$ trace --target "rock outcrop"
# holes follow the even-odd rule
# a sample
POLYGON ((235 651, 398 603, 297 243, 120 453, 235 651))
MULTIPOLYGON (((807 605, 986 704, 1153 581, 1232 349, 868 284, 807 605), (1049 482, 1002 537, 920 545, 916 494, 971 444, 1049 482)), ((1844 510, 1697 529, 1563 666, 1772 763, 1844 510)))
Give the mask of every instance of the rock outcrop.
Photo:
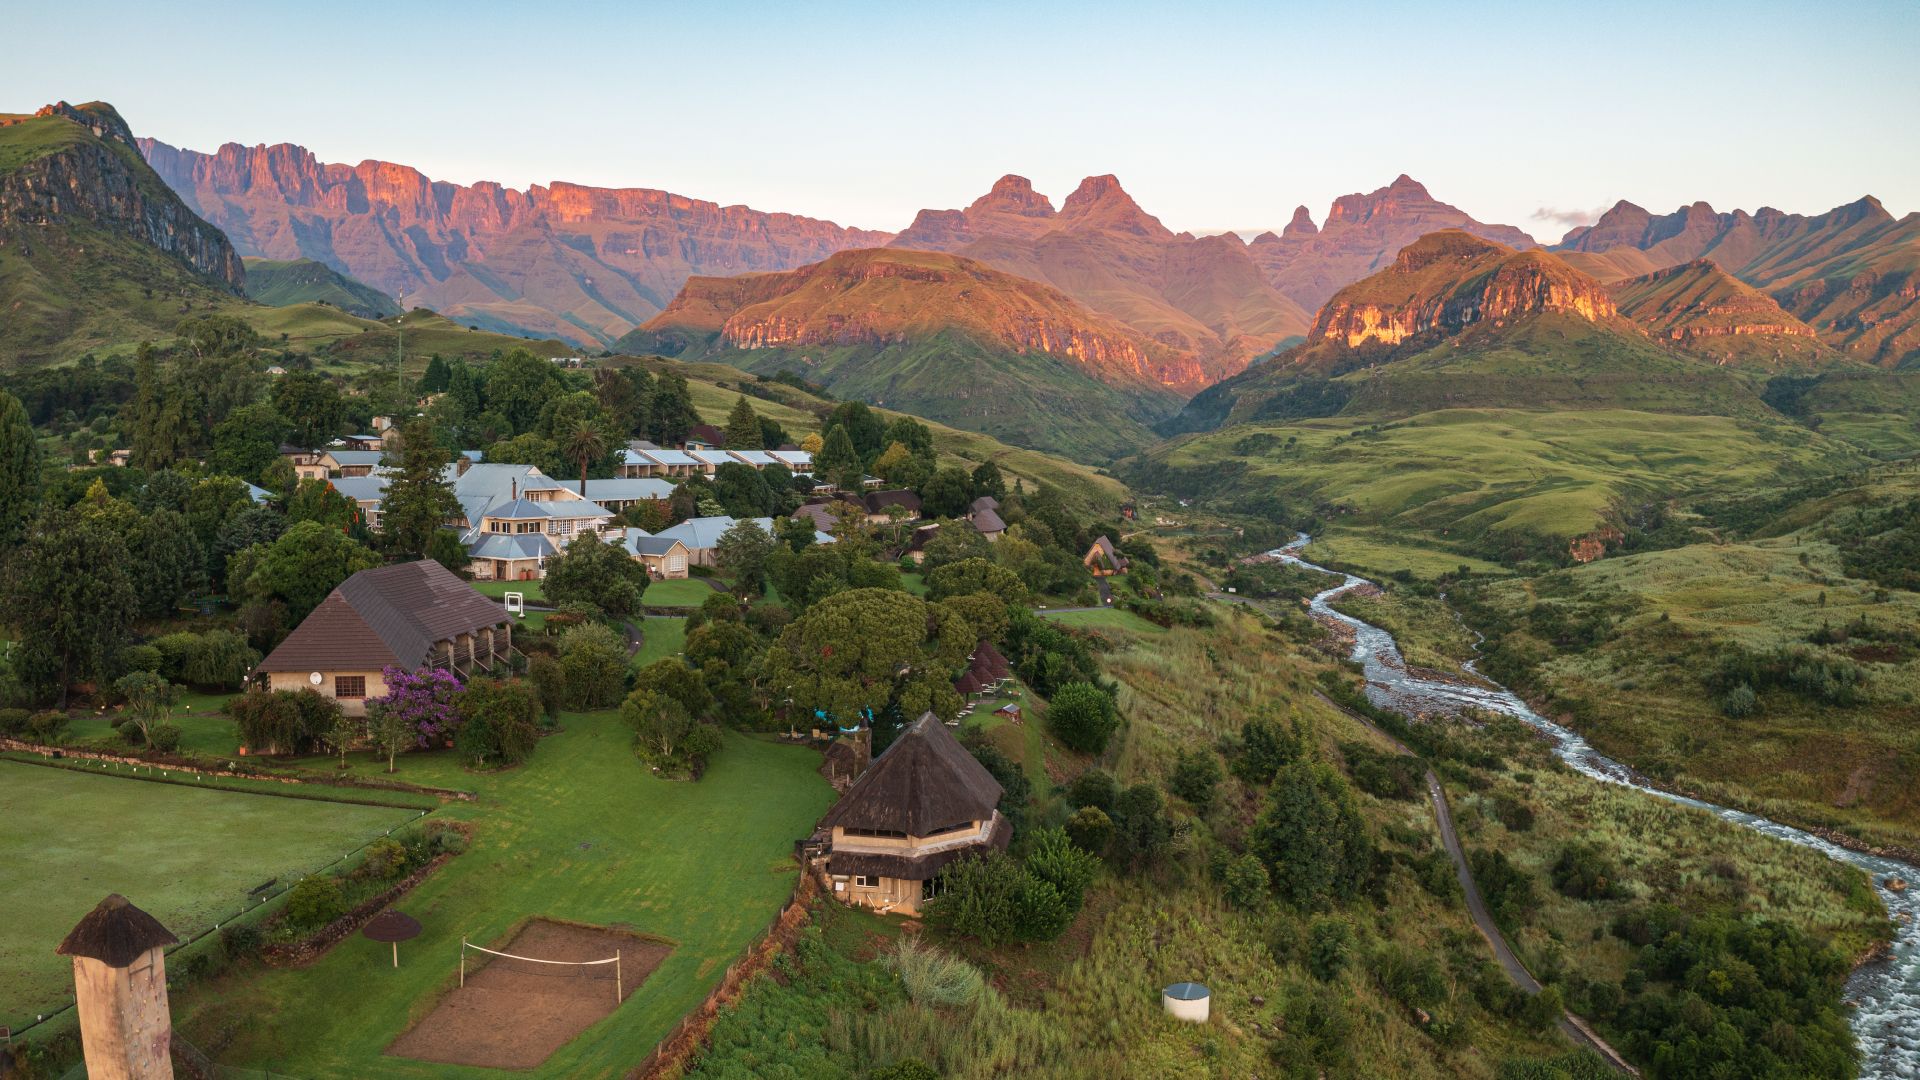
POLYGON ((76 107, 60 101, 7 125, 72 125, 72 131, 50 129, 36 136, 37 153, 0 174, 0 231, 26 226, 49 230, 82 223, 131 240, 163 253, 226 290, 237 293, 244 288, 244 267, 225 235, 198 216, 146 168, 128 125, 109 104, 93 103, 76 107))
POLYGON ((1675 346, 1723 363, 1773 360, 1811 362, 1836 355, 1820 345, 1812 328, 1786 311, 1768 295, 1732 277, 1707 258, 1615 282, 1607 287, 1619 305, 1620 313, 1675 346))
POLYGON ((847 248, 882 244, 890 234, 846 228, 821 220, 708 202, 653 189, 605 189, 563 182, 517 190, 490 182, 462 185, 432 180, 415 168, 389 162, 323 163, 297 144, 247 147, 230 143, 207 155, 145 138, 139 148, 169 185, 229 235, 242 255, 284 260, 311 258, 392 295, 482 327, 559 336, 580 345, 604 345, 659 312, 690 276, 792 269, 847 248))
POLYGON ((1403 174, 1387 186, 1366 194, 1354 193, 1335 199, 1322 226, 1316 228, 1304 205, 1296 209, 1292 220, 1281 234, 1262 233, 1249 244, 1248 252, 1275 288, 1307 309, 1316 309, 1342 287, 1387 267, 1403 247, 1433 232, 1454 228, 1519 250, 1535 246, 1533 239, 1516 227, 1481 223, 1460 209, 1434 199, 1423 185, 1403 174))
POLYGON ((1551 255, 1537 250, 1521 252, 1455 229, 1429 235, 1402 249, 1389 269, 1339 291, 1321 309, 1309 334, 1309 342, 1332 342, 1354 349, 1371 343, 1395 346, 1420 336, 1446 337, 1481 323, 1502 324, 1531 314, 1558 313, 1596 322, 1616 316, 1615 302, 1598 282, 1551 255))
POLYGON ((1304 333, 1309 321, 1307 311, 1270 287, 1237 237, 1176 234, 1138 205, 1113 175, 1087 177, 1057 210, 1022 177, 1008 175, 963 210, 922 210, 910 227, 891 240, 889 247, 959 254, 1013 274, 1048 284, 1184 357, 1177 387, 1189 393, 1238 371, 1277 342, 1304 333))

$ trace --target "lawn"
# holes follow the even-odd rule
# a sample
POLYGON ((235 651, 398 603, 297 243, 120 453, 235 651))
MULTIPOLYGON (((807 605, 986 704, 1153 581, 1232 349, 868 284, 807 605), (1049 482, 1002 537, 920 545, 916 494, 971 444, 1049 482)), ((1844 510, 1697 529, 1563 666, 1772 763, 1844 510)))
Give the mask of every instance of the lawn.
POLYGON ((543 581, 533 580, 476 581, 471 583, 475 590, 486 596, 497 599, 504 599, 504 594, 510 591, 522 593, 527 602, 544 604, 543 581))
POLYGON ((249 967, 175 996, 175 1017, 188 1036, 229 1065, 254 1065, 302 1077, 485 1077, 495 1072, 388 1058, 382 1051, 453 984, 459 939, 497 943, 531 915, 619 927, 671 940, 675 949, 662 965, 620 1008, 527 1075, 544 1077, 617 1076, 637 1064, 720 979, 725 969, 766 926, 797 880, 791 846, 832 802, 833 791, 817 774, 818 754, 732 734, 700 783, 655 782, 635 760, 627 731, 611 713, 565 715, 563 731, 544 740, 529 765, 499 774, 465 774, 449 755, 402 756, 400 779, 467 787, 480 795, 476 802, 451 805, 441 813, 473 822, 473 847, 413 892, 401 906, 425 924, 423 936, 402 949, 402 966, 395 971, 383 946, 352 936, 311 966, 291 971, 249 967))
MULTIPOLYGON (((232 720, 220 711, 234 693, 185 693, 181 697, 172 720, 182 731, 181 753, 214 756, 234 755, 238 744, 237 731, 232 720)), ((133 753, 133 749, 109 723, 115 712, 80 715, 70 724, 67 742, 110 753, 133 753)))
POLYGON ((1105 630, 1118 630, 1141 634, 1164 634, 1165 629, 1131 612, 1114 608, 1093 610, 1043 611, 1040 614, 1060 624, 1084 629, 1105 630))
POLYGON ((661 616, 645 617, 641 624, 645 640, 642 647, 630 661, 635 668, 643 667, 655 661, 679 655, 684 647, 686 636, 686 621, 685 617, 661 616))
POLYGON ((648 585, 642 601, 649 606, 674 607, 698 607, 710 596, 715 595, 715 591, 704 578, 687 578, 655 581, 648 585))
POLYGON ((185 939, 246 908, 248 890, 274 877, 286 881, 322 866, 417 815, 418 811, 241 793, 127 779, 0 760, 0 867, 0 973, 0 1023, 19 1028, 36 1014, 71 999, 70 964, 52 950, 79 919, 109 893, 120 892, 185 939))

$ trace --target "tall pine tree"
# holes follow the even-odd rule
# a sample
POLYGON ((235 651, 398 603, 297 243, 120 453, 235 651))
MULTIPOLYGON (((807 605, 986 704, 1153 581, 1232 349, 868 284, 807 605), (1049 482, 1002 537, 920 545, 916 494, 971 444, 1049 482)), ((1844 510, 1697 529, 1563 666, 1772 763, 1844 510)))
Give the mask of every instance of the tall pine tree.
POLYGON ((725 431, 726 447, 731 450, 763 449, 760 417, 742 394, 737 399, 730 413, 725 431))
POLYGON ((425 417, 417 417, 403 424, 399 466, 382 499, 381 530, 389 550, 403 555, 426 558, 435 533, 460 513, 460 506, 444 473, 452 457, 435 439, 431 424, 425 417))

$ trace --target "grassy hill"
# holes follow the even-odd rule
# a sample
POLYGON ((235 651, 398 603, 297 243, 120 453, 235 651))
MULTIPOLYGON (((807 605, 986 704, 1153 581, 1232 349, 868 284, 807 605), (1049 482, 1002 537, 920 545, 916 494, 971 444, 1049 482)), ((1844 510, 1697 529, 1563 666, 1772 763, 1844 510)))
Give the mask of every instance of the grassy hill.
POLYGON ((1180 380, 1189 360, 1049 286, 949 254, 894 250, 848 251, 796 271, 691 280, 665 312, 619 342, 615 350, 720 360, 763 375, 792 370, 838 394, 908 411, 1019 444, 1089 459, 1107 460, 1149 441, 1148 425, 1168 417, 1180 399, 1166 385, 1180 380))
POLYGON ((401 314, 401 309, 394 299, 324 264, 311 259, 279 260, 249 258, 244 261, 247 269, 247 292, 250 298, 267 305, 281 307, 310 302, 324 303, 351 314, 370 319, 388 318, 401 314))

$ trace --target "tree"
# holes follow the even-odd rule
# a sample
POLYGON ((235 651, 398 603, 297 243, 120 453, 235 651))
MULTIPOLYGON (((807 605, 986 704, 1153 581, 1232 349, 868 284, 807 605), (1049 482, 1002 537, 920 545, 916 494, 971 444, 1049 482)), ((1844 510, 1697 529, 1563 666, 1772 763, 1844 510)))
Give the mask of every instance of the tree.
POLYGON ((169 616, 205 583, 208 560, 184 515, 172 510, 157 510, 136 525, 127 541, 129 556, 141 570, 133 577, 141 615, 150 618, 169 616))
POLYGON ((123 645, 138 608, 138 595, 132 580, 126 543, 105 524, 89 523, 75 513, 49 510, 29 528, 24 543, 11 559, 5 585, 8 620, 20 638, 13 651, 14 667, 24 682, 42 691, 55 690, 59 707, 66 708, 67 686, 76 681, 96 679, 108 673, 115 655, 123 645))
POLYGON ((829 416, 822 429, 830 440, 832 430, 845 430, 861 464, 877 456, 885 447, 886 429, 883 423, 863 401, 846 401, 837 406, 829 416))
POLYGON ((889 446, 900 445, 912 456, 931 457, 935 451, 932 433, 928 426, 916 418, 908 415, 899 415, 887 425, 883 437, 883 443, 889 446))
POLYGON ((655 382, 649 426, 649 437, 660 445, 673 445, 684 441, 688 430, 700 421, 693 405, 690 390, 685 377, 677 372, 668 370, 660 373, 655 382))
POLYGON ((540 359, 524 349, 517 349, 492 365, 487 374, 486 387, 487 408, 499 413, 517 435, 532 430, 549 400, 564 390, 561 379, 550 362, 540 359))
POLYGON ((536 433, 530 432, 496 442, 485 449, 485 460, 489 463, 502 463, 534 466, 550 476, 560 476, 566 473, 566 459, 558 445, 551 440, 536 433))
POLYGON ((454 748, 473 766, 483 766, 490 760, 501 766, 517 765, 531 756, 539 739, 539 702, 533 690, 527 684, 480 681, 469 685, 455 696, 453 704, 459 716, 454 748))
POLYGON ((601 367, 594 372, 594 391, 599 405, 622 440, 646 432, 651 399, 653 394, 653 380, 645 368, 631 365, 619 368, 601 367))
POLYGON ((229 582, 229 588, 241 588, 249 598, 263 602, 277 599, 285 603, 290 618, 297 622, 311 612, 332 590, 353 573, 380 565, 380 556, 342 533, 314 521, 295 523, 269 546, 247 550, 256 554, 244 583, 229 582))
POLYGON ((1025 606, 1030 600, 1025 584, 1013 573, 982 558, 970 558, 943 565, 927 573, 925 578, 929 599, 940 600, 956 596, 984 593, 997 597, 1008 605, 1025 606))
POLYGON ((451 369, 439 353, 432 354, 424 372, 419 388, 423 394, 441 393, 447 390, 451 376, 451 369))
MULTIPOLYGON (((900 715, 912 717, 929 710, 949 716, 960 705, 950 683, 950 673, 962 665, 974 642, 967 627, 958 618, 907 593, 874 588, 855 588, 821 599, 786 628, 765 658, 767 678, 776 698, 789 697, 797 714, 808 717, 816 711, 842 723, 895 708, 900 715)), ((807 558, 815 549, 796 557, 807 558)))
POLYGON ((309 371, 293 371, 276 379, 271 394, 273 409, 290 424, 288 437, 302 448, 322 447, 339 433, 345 414, 344 403, 334 383, 324 375, 309 371))
POLYGON ((610 629, 598 623, 586 623, 568 630, 559 643, 560 661, 570 707, 577 709, 609 708, 617 704, 626 690, 625 682, 627 653, 618 636, 610 629))
POLYGON ((152 672, 138 671, 125 675, 114 683, 114 690, 125 699, 124 722, 134 726, 140 735, 142 745, 152 747, 154 728, 171 720, 178 698, 178 688, 162 677, 152 672))
POLYGON ((34 508, 40 500, 42 459, 37 438, 25 409, 19 399, 0 390, 0 547, 10 547, 24 532, 34 508))
POLYGON ((444 524, 459 517, 462 511, 449 480, 444 472, 452 456, 434 440, 430 422, 419 416, 403 425, 399 467, 391 479, 381 501, 381 534, 389 550, 416 558, 427 557, 432 539, 444 524))
POLYGON ((622 546, 604 542, 594 533, 584 531, 571 540, 560 555, 548 561, 544 589, 546 596, 555 603, 589 603, 612 616, 623 617, 640 612, 648 577, 645 566, 630 556, 622 546))
POLYGON ((744 395, 740 395, 736 399, 729 416, 725 430, 726 446, 731 450, 763 449, 760 418, 744 395))
POLYGON ((779 542, 754 520, 740 519, 723 532, 716 545, 715 556, 718 566, 732 576, 736 593, 745 597, 754 597, 763 593, 768 559, 779 542))
POLYGON ((1024 863, 1026 870, 1051 883, 1066 901, 1070 911, 1077 912, 1083 904, 1085 890, 1097 874, 1100 866, 1098 857, 1073 842, 1066 831, 1060 828, 1047 828, 1032 834, 1024 863))
POLYGON ((376 749, 388 761, 388 773, 395 773, 397 754, 413 745, 417 737, 417 730, 405 717, 394 711, 370 703, 367 712, 369 737, 376 749))
POLYGON ((1064 828, 1073 842, 1084 850, 1096 856, 1103 855, 1107 850, 1114 832, 1113 822, 1106 812, 1096 806, 1088 805, 1078 809, 1067 819, 1064 828))
POLYGON ((1249 846, 1266 863, 1277 891, 1289 902, 1304 909, 1316 909, 1356 894, 1372 863, 1372 842, 1348 784, 1326 763, 1297 759, 1282 767, 1275 777, 1267 807, 1249 837, 1249 846))
POLYGON ((212 430, 212 448, 208 464, 216 471, 250 481, 258 481, 267 467, 279 458, 279 447, 294 428, 274 406, 264 402, 243 406, 235 410, 212 430))
POLYGON ((997 499, 1004 499, 1006 495, 1006 486, 1002 472, 994 461, 990 460, 982 463, 974 469, 970 477, 971 487, 976 498, 983 496, 991 496, 997 499))
POLYGON ((1229 755, 1233 774, 1249 784, 1268 784, 1281 768, 1301 756, 1302 739, 1297 729, 1281 727, 1277 721, 1257 718, 1247 722, 1241 733, 1238 751, 1229 755))
POLYGON ((300 479, 287 498, 285 520, 267 541, 277 538, 286 525, 303 521, 313 521, 344 532, 359 516, 358 504, 333 488, 325 479, 300 479))
POLYGON ((634 680, 635 688, 678 703, 693 718, 701 718, 712 710, 714 701, 701 677, 684 661, 676 657, 667 657, 653 662, 640 670, 634 680))
POLYGON ((455 703, 464 686, 455 674, 443 668, 423 668, 413 671, 389 665, 382 673, 388 693, 367 703, 370 711, 377 706, 385 713, 403 719, 414 732, 413 745, 422 748, 437 747, 453 735, 462 720, 455 703))
POLYGON ((589 420, 582 419, 578 421, 567 431, 561 444, 562 453, 572 462, 578 466, 579 482, 579 493, 582 498, 586 497, 586 483, 590 466, 607 456, 610 441, 599 425, 589 420))
POLYGON ((1171 841, 1172 826, 1165 812, 1164 801, 1158 788, 1148 782, 1129 787, 1117 795, 1113 812, 1114 836, 1110 851, 1119 864, 1135 868, 1157 857, 1171 841))
POLYGON ((930 517, 953 518, 964 516, 968 512, 973 496, 971 481, 967 472, 957 466, 943 466, 920 488, 923 513, 930 517))
POLYGON ((770 515, 777 507, 776 497, 759 470, 744 463, 728 462, 717 466, 713 482, 714 496, 728 515, 745 518, 770 515))
POLYGON ((636 689, 621 705, 622 718, 634 729, 636 750, 656 771, 665 775, 698 775, 703 772, 708 757, 719 749, 722 743, 718 729, 695 718, 680 701, 649 689, 636 689))
POLYGON ((891 482, 898 483, 908 467, 914 464, 916 460, 912 454, 902 443, 894 442, 875 460, 873 467, 875 474, 891 482))
POLYGON ((1088 682, 1076 681, 1062 686, 1049 701, 1045 717, 1049 727, 1066 746, 1087 753, 1101 753, 1118 725, 1118 715, 1112 698, 1107 692, 1088 682))
POLYGON ((845 428, 835 427, 828 432, 821 448, 815 455, 813 461, 813 475, 818 479, 824 479, 857 491, 862 470, 862 460, 845 428), (851 483, 846 482, 851 475, 851 483))

